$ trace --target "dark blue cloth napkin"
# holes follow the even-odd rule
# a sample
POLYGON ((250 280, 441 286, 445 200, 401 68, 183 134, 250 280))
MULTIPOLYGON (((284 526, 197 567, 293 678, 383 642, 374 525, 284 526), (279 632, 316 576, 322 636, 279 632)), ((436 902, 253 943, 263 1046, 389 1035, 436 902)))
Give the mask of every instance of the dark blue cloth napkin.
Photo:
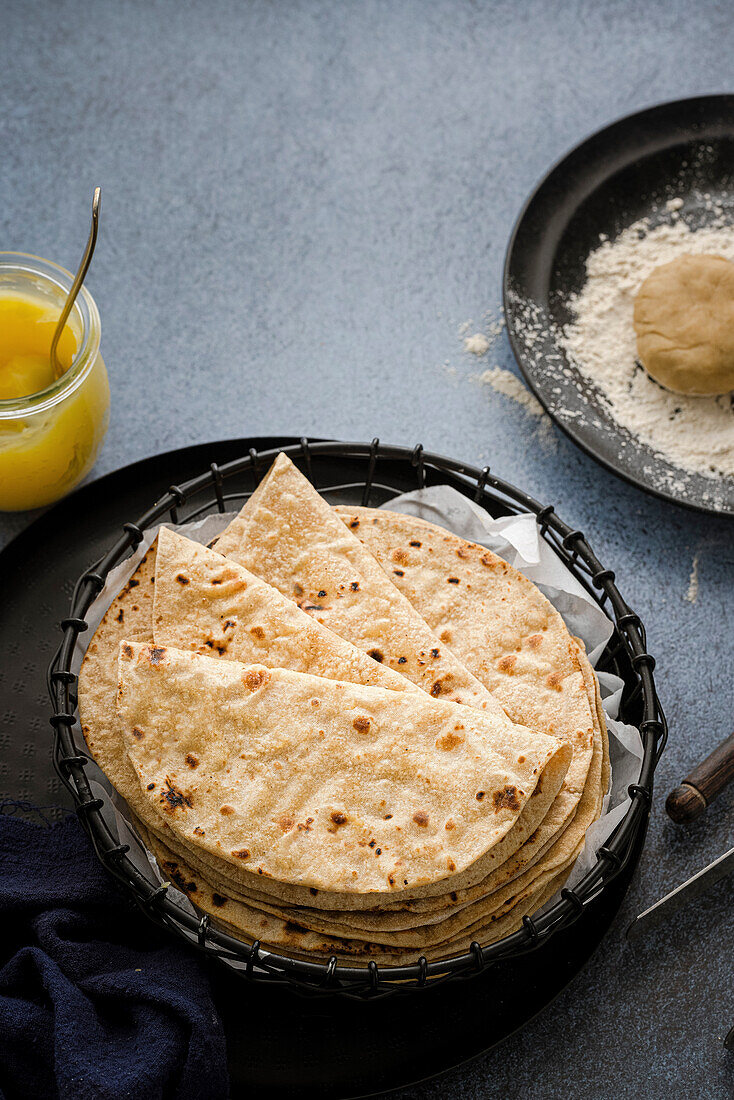
POLYGON ((47 828, 0 810, 0 1097, 89 1100, 177 1098, 219 1100, 228 1096, 224 1034, 211 998, 205 970, 196 956, 156 929, 100 865, 76 817, 47 828))

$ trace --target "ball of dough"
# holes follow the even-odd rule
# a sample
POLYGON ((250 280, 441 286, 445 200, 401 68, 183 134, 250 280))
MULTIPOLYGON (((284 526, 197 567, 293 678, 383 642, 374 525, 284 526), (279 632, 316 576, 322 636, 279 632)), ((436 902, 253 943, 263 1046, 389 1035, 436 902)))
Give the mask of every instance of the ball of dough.
POLYGON ((639 359, 652 378, 671 391, 698 396, 725 394, 734 388, 734 263, 716 255, 685 255, 654 269, 639 289, 634 304, 634 321, 639 359))

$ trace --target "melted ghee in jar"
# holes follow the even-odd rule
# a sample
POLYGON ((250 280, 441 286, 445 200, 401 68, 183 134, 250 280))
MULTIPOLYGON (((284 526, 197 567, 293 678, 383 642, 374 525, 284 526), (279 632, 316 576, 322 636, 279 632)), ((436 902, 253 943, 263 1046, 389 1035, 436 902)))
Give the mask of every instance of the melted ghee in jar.
POLYGON ((60 308, 30 295, 0 293, 0 512, 28 509, 52 503, 73 489, 92 468, 106 431, 109 413, 109 387, 104 363, 99 353, 76 383, 70 376, 69 388, 49 402, 44 397, 44 391, 55 382, 61 385, 78 349, 77 336, 67 324, 58 344, 58 358, 64 373, 57 381, 50 362, 50 348, 60 308), (28 406, 18 415, 3 407, 2 401, 21 402, 28 399, 28 406))
MULTIPOLYGON (((19 296, 0 296, 0 400, 26 397, 44 390, 55 380, 50 359, 50 348, 59 313, 42 302, 19 296)), ((67 324, 62 334, 58 346, 59 364, 67 371, 77 349, 76 337, 67 324)))

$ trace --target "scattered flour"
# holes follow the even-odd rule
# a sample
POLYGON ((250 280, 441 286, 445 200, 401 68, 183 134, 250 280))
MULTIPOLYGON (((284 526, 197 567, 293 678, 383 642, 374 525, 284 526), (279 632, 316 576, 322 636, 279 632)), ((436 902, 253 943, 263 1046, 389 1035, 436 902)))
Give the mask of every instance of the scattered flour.
POLYGON ((486 355, 491 345, 489 339, 482 333, 476 333, 464 339, 464 350, 477 356, 481 356, 486 355))
POLYGON ((463 339, 463 350, 473 355, 485 355, 492 347, 495 341, 505 327, 505 320, 501 309, 499 317, 495 317, 494 313, 486 312, 484 316, 484 332, 476 332, 472 335, 466 335, 472 327, 472 321, 464 321, 459 327, 459 337, 463 339))
MULTIPOLYGON (((533 433, 548 450, 557 450, 558 442, 551 420, 538 401, 515 374, 497 365, 476 374, 469 374, 469 380, 482 386, 486 386, 517 404, 536 421, 533 433)), ((474 324, 469 319, 458 326, 458 335, 462 340, 464 352, 480 357, 485 356, 491 349, 507 325, 501 310, 499 317, 489 311, 483 315, 483 331, 467 336, 474 324)), ((441 366, 445 373, 454 377, 457 372, 447 361, 441 366)))
POLYGON ((492 339, 492 341, 498 337, 506 326, 504 316, 502 316, 498 319, 495 319, 488 315, 486 321, 487 329, 492 339))
POLYGON ((519 405, 531 416, 538 419, 538 436, 545 445, 551 449, 557 449, 557 440, 552 428, 552 421, 536 398, 512 372, 498 366, 485 369, 481 374, 472 376, 472 380, 491 387, 495 391, 512 400, 519 405))
POLYGON ((693 559, 692 566, 689 578, 689 583, 685 599, 692 604, 696 604, 699 590, 699 579, 698 574, 699 554, 696 554, 693 559))
POLYGON ((498 366, 495 366, 484 371, 475 379, 483 384, 491 386, 495 391, 510 398, 525 409, 531 416, 542 417, 546 415, 543 408, 534 396, 512 372, 498 366))
POLYGON ((472 335, 466 335, 472 327, 472 320, 467 321, 460 325, 458 329, 459 336, 463 338, 463 347, 465 352, 473 354, 479 357, 484 356, 491 348, 505 327, 505 321, 502 315, 498 318, 488 312, 484 317, 485 332, 478 331, 472 335))

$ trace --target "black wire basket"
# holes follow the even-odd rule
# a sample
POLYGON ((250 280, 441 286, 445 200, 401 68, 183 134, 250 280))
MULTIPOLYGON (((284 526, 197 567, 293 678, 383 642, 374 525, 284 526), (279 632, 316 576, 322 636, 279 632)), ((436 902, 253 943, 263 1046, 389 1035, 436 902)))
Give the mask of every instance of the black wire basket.
POLYGON ((654 659, 647 651, 644 625, 618 592, 614 573, 599 562, 581 531, 570 528, 547 506, 483 469, 414 448, 368 443, 301 440, 298 444, 257 453, 253 448, 245 456, 220 466, 213 462, 200 476, 170 488, 145 514, 126 524, 107 554, 77 579, 68 616, 61 624, 63 639, 48 669, 48 686, 53 708, 54 766, 72 796, 101 861, 153 920, 194 944, 207 955, 232 964, 250 981, 288 984, 311 996, 338 995, 364 999, 397 995, 476 974, 493 963, 540 950, 557 930, 570 926, 625 869, 645 831, 651 802, 654 772, 667 739, 667 727, 653 681, 654 659), (77 637, 89 628, 84 616, 103 587, 108 573, 134 551, 149 528, 167 520, 179 525, 212 513, 239 509, 282 449, 330 501, 379 505, 408 490, 447 483, 495 516, 534 512, 541 536, 616 625, 597 668, 618 674, 625 682, 619 718, 639 727, 644 750, 639 779, 629 787, 630 807, 598 855, 595 864, 573 889, 562 889, 560 901, 537 917, 524 916, 521 929, 488 947, 473 942, 468 952, 434 961, 421 957, 416 964, 393 966, 370 961, 367 966, 345 964, 333 957, 321 963, 271 952, 256 942, 248 944, 219 929, 206 914, 200 918, 184 910, 169 894, 170 883, 152 884, 129 857, 130 845, 121 842, 105 818, 110 796, 95 794, 85 770, 90 763, 77 722, 77 677, 71 670, 77 637))

